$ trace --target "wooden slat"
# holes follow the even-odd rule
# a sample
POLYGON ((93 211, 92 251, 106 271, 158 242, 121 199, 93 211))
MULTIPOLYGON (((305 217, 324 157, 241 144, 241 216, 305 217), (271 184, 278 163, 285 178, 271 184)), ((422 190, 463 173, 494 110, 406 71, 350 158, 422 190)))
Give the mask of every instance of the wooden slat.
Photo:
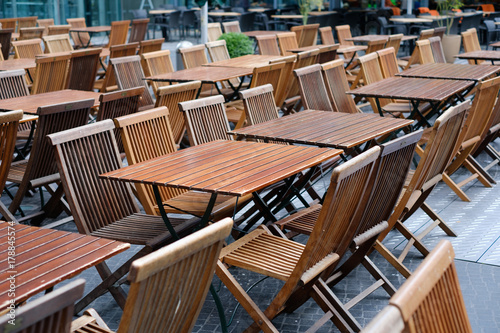
POLYGON ((198 67, 177 71, 172 73, 168 73, 146 77, 145 80, 174 82, 184 82, 200 80, 204 83, 214 83, 228 80, 234 78, 252 74, 252 68, 231 68, 227 67, 225 68, 205 66, 198 67))
POLYGON ((500 66, 485 66, 462 64, 434 63, 436 64, 427 64, 414 67, 397 74, 395 76, 407 77, 439 79, 470 80, 480 81, 500 71, 500 66))

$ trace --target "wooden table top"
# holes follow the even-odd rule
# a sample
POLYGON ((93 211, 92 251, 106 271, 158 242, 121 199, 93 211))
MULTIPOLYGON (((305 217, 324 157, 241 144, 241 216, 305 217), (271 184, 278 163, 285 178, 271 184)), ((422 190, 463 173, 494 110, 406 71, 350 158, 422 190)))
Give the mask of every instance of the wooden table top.
POLYGON ((215 141, 181 150, 176 152, 101 175, 103 178, 202 191, 207 192, 241 196, 246 195, 264 188, 269 185, 330 159, 340 154, 342 150, 312 147, 238 141, 225 141, 215 141))
POLYGON ((337 53, 341 53, 339 54, 354 52, 366 50, 369 47, 365 45, 351 45, 353 46, 347 45, 340 45, 338 49, 337 48, 337 53))
POLYGON ((248 8, 248 12, 263 12, 267 10, 271 9, 273 8, 248 8))
POLYGON ((234 16, 241 16, 241 13, 235 12, 208 12, 208 15, 211 16, 217 17, 234 16))
POLYGON ((406 77, 416 77, 423 78, 442 79, 467 80, 480 81, 496 73, 500 72, 500 66, 486 66, 478 65, 460 64, 438 63, 431 64, 427 64, 416 66, 395 75, 397 76, 406 77))
POLYGON ((433 21, 432 19, 422 18, 390 18, 390 21, 400 23, 412 24, 413 23, 432 23, 433 21))
POLYGON ((494 51, 480 50, 482 51, 477 51, 462 53, 455 56, 456 57, 462 59, 467 59, 488 60, 500 60, 500 51, 494 51))
POLYGON ((15 303, 18 304, 39 293, 54 286, 62 281, 73 277, 85 270, 129 248, 131 244, 75 233, 27 226, 19 224, 10 227, 8 222, 0 222, 0 232, 1 238, 0 249, 2 256, 0 263, 0 310, 5 310, 10 303, 8 277, 15 274, 15 303), (8 233, 15 231, 15 246, 14 267, 9 266, 8 258, 8 233))
POLYGON ((8 99, 0 100, 0 110, 22 110, 26 113, 36 114, 38 107, 62 103, 72 102, 92 98, 94 99, 94 107, 99 106, 99 97, 101 93, 90 91, 84 91, 67 89, 65 90, 57 91, 8 99))
POLYGON ((270 60, 273 60, 284 57, 283 56, 269 55, 262 55, 250 54, 252 55, 247 55, 235 58, 224 60, 214 62, 203 65, 203 66, 208 67, 226 67, 230 68, 251 69, 260 66, 268 65, 270 60))
POLYGON ((35 59, 32 59, 22 58, 20 59, 10 59, 2 61, 0 61, 0 71, 13 70, 24 69, 35 68, 36 66, 35 59))
POLYGON ((299 53, 316 49, 319 49, 320 47, 327 46, 335 46, 331 49, 333 50, 337 49, 338 50, 340 46, 340 44, 324 45, 319 44, 317 45, 309 46, 292 49, 287 49, 287 51, 294 53, 299 53))
POLYGON ((111 31, 111 26, 94 26, 92 27, 71 28, 70 31, 72 32, 87 32, 92 33, 107 32, 111 31))
POLYGON ((271 15, 272 18, 277 19, 294 20, 299 19, 303 19, 303 16, 298 14, 278 14, 276 15, 271 15))
POLYGON ((412 124, 413 120, 400 119, 387 117, 382 117, 372 114, 351 114, 339 112, 331 112, 310 110, 300 112, 259 124, 238 129, 230 132, 232 134, 241 135, 245 137, 312 145, 323 147, 327 147, 344 149, 349 149, 385 134, 412 124))
MULTIPOLYGON (((383 39, 387 40, 389 39, 389 35, 361 35, 363 36, 358 36, 344 39, 350 41, 365 43, 366 43, 377 40, 383 39)), ((404 35, 401 41, 405 41, 418 39, 419 36, 413 35, 404 35)))
POLYGON ((441 102, 473 85, 475 81, 457 80, 446 80, 418 78, 409 78, 393 77, 349 91, 347 93, 359 96, 381 98, 388 98, 414 100, 425 101, 434 103, 441 102))
POLYGON ((172 82, 184 82, 200 80, 204 83, 213 83, 220 82, 239 77, 253 74, 253 68, 245 68, 227 67, 222 70, 220 67, 202 66, 193 68, 186 69, 170 73, 161 74, 144 78, 146 80, 172 82))
POLYGON ((242 33, 246 35, 249 37, 255 38, 256 37, 272 35, 277 35, 277 34, 285 32, 286 31, 272 31, 259 30, 255 31, 250 31, 244 32, 242 33))
POLYGON ((156 15, 169 14, 178 10, 173 9, 156 9, 154 10, 150 10, 148 13, 151 15, 156 15))

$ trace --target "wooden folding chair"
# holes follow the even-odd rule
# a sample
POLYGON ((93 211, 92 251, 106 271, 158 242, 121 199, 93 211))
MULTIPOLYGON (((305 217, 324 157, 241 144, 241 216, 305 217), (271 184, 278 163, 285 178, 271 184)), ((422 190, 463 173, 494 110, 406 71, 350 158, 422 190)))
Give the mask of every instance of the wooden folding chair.
POLYGON ((428 249, 423 245, 422 240, 428 233, 438 226, 449 236, 456 236, 454 232, 448 227, 443 219, 437 215, 425 201, 433 189, 442 178, 444 172, 462 144, 465 134, 463 129, 470 105, 467 101, 444 112, 435 122, 433 127, 425 133, 424 138, 426 142, 425 151, 417 146, 417 152, 421 157, 415 172, 411 171, 403 192, 388 221, 389 227, 382 232, 374 246, 404 277, 409 277, 411 273, 402 262, 413 245, 425 256, 429 253, 428 249), (401 254, 397 259, 381 242, 394 226, 409 241, 401 254), (419 234, 415 235, 402 223, 409 218, 420 207, 434 222, 419 234))
POLYGON ((20 41, 34 39, 38 39, 42 38, 44 29, 46 29, 42 27, 31 27, 27 28, 20 28, 19 31, 19 36, 17 40, 20 41))
POLYGON ((145 80, 142 80, 145 76, 140 63, 140 56, 137 55, 133 56, 110 59, 113 69, 119 90, 128 89, 138 87, 145 87, 140 102, 140 110, 148 109, 153 107, 154 103, 153 99, 150 93, 145 80))
MULTIPOLYGON (((78 48, 85 47, 89 44, 90 38, 90 37, 89 33, 85 32, 70 32, 70 35, 73 41, 73 44, 76 49, 78 48)), ((70 18, 66 19, 66 21, 71 27, 76 29, 79 28, 84 28, 86 27, 86 23, 85 18, 70 18)))
MULTIPOLYGON (((49 135, 46 144, 55 147, 57 165, 66 196, 79 232, 83 234, 123 241, 144 246, 113 273, 104 261, 96 266, 103 282, 78 302, 75 308, 75 313, 79 312, 108 289, 122 309, 125 304, 125 293, 115 284, 123 275, 127 273, 132 262, 136 259, 161 248, 176 239, 168 232, 166 225, 161 217, 141 214, 135 198, 132 193, 130 184, 121 182, 103 179, 99 177, 103 173, 118 169, 123 166, 118 150, 113 132, 115 127, 111 119, 49 135)), ((196 224, 197 220, 183 220, 171 218, 171 222, 175 231, 181 237, 189 233, 196 224)))
POLYGON ((264 36, 256 36, 255 39, 256 39, 259 52, 259 54, 264 55, 281 55, 280 52, 276 35, 268 35, 264 36))
MULTIPOLYGON (((76 102, 39 107, 37 111, 38 118, 37 123, 37 128, 35 132, 29 159, 16 162, 13 163, 6 180, 19 185, 18 189, 9 207, 10 213, 15 213, 19 208, 28 190, 40 187, 44 187, 51 194, 51 198, 44 206, 40 212, 17 219, 20 221, 36 218, 32 223, 37 224, 46 216, 55 217, 59 214, 57 207, 64 192, 60 186, 55 191, 49 185, 60 181, 55 160, 53 158, 53 153, 48 141, 45 139, 47 135, 86 124, 88 120, 90 109, 94 104, 94 100, 90 99, 76 102)), ((71 212, 65 207, 63 207, 68 214, 71 212)), ((61 223, 67 222, 69 220, 63 219, 61 223)))
POLYGON ((48 27, 54 25, 54 20, 53 18, 50 18, 46 19, 37 19, 37 26, 42 27, 46 28, 45 29, 43 33, 44 37, 46 35, 48 35, 48 27))
POLYGON ((443 46, 442 48, 441 38, 436 36, 437 37, 431 37, 427 40, 431 43, 430 44, 432 51, 433 56, 435 63, 446 63, 446 59, 444 53, 443 46))
POLYGON ((66 89, 92 91, 93 89, 99 64, 99 59, 102 49, 98 48, 91 48, 89 49, 79 50, 71 52, 69 63, 68 73, 66 83, 66 89))
POLYGON ((389 305, 361 332, 365 333, 386 332, 408 332, 412 333, 419 332, 447 332, 468 333, 472 332, 471 326, 462 294, 454 262, 455 253, 450 242, 442 240, 423 261, 411 277, 406 281, 389 301, 389 305), (383 322, 389 320, 396 324, 397 329, 389 327, 383 322), (384 327, 390 329, 385 331, 384 327))
MULTIPOLYGON (((108 92, 113 91, 119 89, 116 83, 114 67, 107 64, 106 71, 103 78, 96 81, 93 88, 103 92, 108 92)), ((131 44, 114 45, 109 48, 110 52, 109 59, 113 59, 123 57, 131 56, 136 54, 136 51, 139 44, 137 43, 129 43, 131 44)))
POLYGON ((292 52, 287 51, 291 49, 296 49, 298 48, 298 44, 295 32, 283 32, 285 33, 280 33, 276 35, 280 49, 281 55, 285 56, 292 55, 296 55, 292 52))
POLYGON ((332 111, 334 110, 330 102, 321 71, 321 65, 317 64, 294 70, 294 74, 297 79, 300 90, 300 94, 304 109, 328 111, 332 111))
POLYGON ((291 77, 293 77, 293 70, 295 67, 295 63, 297 59, 297 55, 288 55, 290 56, 285 56, 281 58, 269 61, 269 64, 276 64, 282 62, 286 64, 282 70, 278 87, 275 88, 275 95, 276 105, 280 108, 282 107, 286 98, 288 93, 289 79, 291 77))
POLYGON ((435 63, 434 58, 429 39, 425 39, 427 40, 420 40, 416 42, 416 49, 418 52, 419 62, 420 64, 424 64, 435 63))
MULTIPOLYGON (((145 161, 177 151, 176 144, 173 138, 173 133, 169 119, 169 112, 165 106, 114 119, 116 126, 120 131, 129 165, 145 161)), ((203 216, 212 194, 202 192, 160 187, 159 191, 167 213, 190 214, 197 216, 203 216)), ((212 220, 218 220, 225 217, 232 216, 236 200, 234 196, 218 195, 212 213, 212 220)), ((147 213, 153 215, 158 215, 157 203, 151 185, 136 184, 138 197, 147 213)), ((244 204, 240 197, 238 204, 244 204)))
MULTIPOLYGON (((420 58, 419 52, 416 47, 413 52, 411 56, 398 59, 398 64, 401 68, 406 69, 415 64, 418 64, 420 60, 419 58, 420 58)), ((425 40, 433 36, 434 32, 434 29, 427 29, 425 30, 421 30, 417 42, 425 40)))
POLYGON ((206 55, 205 49, 205 45, 195 45, 195 46, 183 48, 179 48, 178 51, 181 55, 184 67, 186 69, 197 67, 201 66, 208 63, 208 59, 206 55))
POLYGON ((327 26, 323 27, 320 27, 319 30, 320 35, 321 39, 323 45, 330 45, 335 44, 335 40, 333 35, 332 28, 331 26, 327 26))
POLYGON ((396 53, 393 47, 387 48, 377 51, 377 54, 379 58, 379 62, 383 77, 384 78, 394 77, 399 72, 399 68, 397 62, 396 53))
POLYGON ((129 27, 129 26, 131 22, 130 20, 124 20, 122 21, 115 21, 111 22, 111 30, 109 34, 109 40, 107 45, 105 46, 108 47, 108 48, 115 45, 119 45, 126 44, 127 42, 127 38, 129 27))
POLYGON ((71 26, 69 25, 52 25, 48 27, 48 34, 49 36, 54 35, 68 35, 69 38, 69 33, 71 29, 71 26))
POLYGON ((136 19, 132 20, 128 43, 140 42, 144 40, 146 36, 146 34, 148 30, 148 25, 151 19, 147 18, 143 18, 145 19, 136 19))
POLYGON ((327 62, 332 61, 338 58, 337 54, 337 50, 338 50, 340 45, 339 44, 335 44, 333 45, 318 45, 319 52, 318 56, 317 61, 318 64, 322 64, 327 62))
POLYGON ((248 125, 253 125, 262 123, 271 120, 279 118, 279 114, 276 107, 274 94, 273 93, 273 86, 270 84, 266 84, 238 92, 243 102, 245 112, 248 125))
MULTIPOLYGON (((231 59, 227 48, 225 40, 217 40, 219 41, 210 42, 206 43, 205 46, 212 61, 213 62, 231 59)), ((239 78, 234 78, 229 80, 234 87, 238 87, 241 82, 239 78)), ((231 88, 227 81, 222 82, 222 86, 227 89, 231 88)))
POLYGON ((196 99, 196 96, 201 86, 201 81, 193 81, 191 82, 187 82, 174 85, 170 85, 158 88, 156 95, 156 101, 155 108, 163 106, 167 107, 169 114, 168 118, 172 129, 172 134, 175 142, 178 146, 183 138, 186 131, 185 116, 180 112, 178 103, 196 99))
POLYGON ((1 52, 4 60, 9 58, 11 47, 11 39, 14 29, 10 29, 2 28, 4 29, 0 29, 0 46, 1 44, 0 50, 0 54, 1 52))
POLYGON ((35 59, 36 65, 36 71, 32 89, 32 94, 36 94, 61 90, 65 89, 67 74, 68 62, 72 55, 68 52, 54 56, 38 57, 35 59))
POLYGON ((17 31, 17 26, 18 18, 3 18, 1 19, 0 20, 0 24, 2 25, 2 29, 13 29, 13 33, 17 31))
MULTIPOLYGON (((172 63, 169 50, 162 50, 153 52, 145 53, 141 55, 141 63, 146 77, 161 74, 174 72, 173 64, 172 63)), ((151 81, 149 83, 153 89, 153 93, 157 94, 159 87, 170 86, 169 82, 151 81)))
POLYGON ((17 18, 17 31, 20 32, 20 29, 25 28, 29 28, 36 27, 36 23, 38 18, 37 16, 32 16, 28 17, 21 17, 17 18))
POLYGON ((229 33, 232 32, 237 33, 241 33, 241 29, 240 26, 239 21, 229 21, 227 22, 222 22, 222 25, 225 33, 229 33))
POLYGON ((43 42, 44 41, 46 53, 69 52, 73 51, 74 50, 71 44, 69 37, 69 35, 53 35, 49 36, 46 36, 42 37, 43 42))
POLYGON ((385 46, 385 48, 389 48, 393 46, 394 50, 396 57, 399 51, 402 39, 404 35, 402 34, 393 34, 395 35, 390 35, 387 42, 385 46))
MULTIPOLYGON (((44 54, 41 46, 42 40, 40 39, 30 39, 32 40, 17 41, 13 41, 12 45, 14 52, 14 58, 16 59, 20 58, 24 58, 35 59, 36 55, 44 54)), ((30 84, 33 82, 36 74, 36 69, 32 68, 27 69, 26 81, 30 84)))
POLYGON ((434 28, 433 37, 439 37, 441 41, 443 39, 445 32, 446 34, 447 27, 445 26, 441 27, 436 27, 434 28))
MULTIPOLYGON (((481 47, 479 43, 477 35, 477 31, 474 27, 463 32, 461 32, 464 51, 465 52, 481 51, 481 47)), ((468 60, 469 64, 480 64, 487 63, 483 60, 478 60, 470 59, 468 60)))
MULTIPOLYGON (((354 46, 354 42, 345 39, 352 38, 352 36, 349 25, 336 25, 335 28, 337 35, 338 41, 341 46, 354 46)), ((347 52, 349 53, 344 53, 343 55, 345 59, 353 59, 351 58, 358 56, 353 52, 347 52)))
POLYGON ((160 51, 162 50, 162 45, 166 39, 162 38, 158 38, 160 39, 143 40, 139 42, 139 48, 138 55, 140 55, 153 52, 160 51))
POLYGON ((339 59, 321 65, 325 83, 330 101, 334 111, 349 113, 359 113, 361 112, 356 105, 353 98, 346 93, 349 89, 349 85, 344 68, 344 59, 339 59))
POLYGON ((84 291, 85 279, 78 279, 23 306, 16 309, 14 325, 10 323, 11 318, 5 315, 0 319, 0 333, 22 333, 26 332, 49 333, 69 333, 70 331, 73 314, 74 304, 83 294, 84 291))
MULTIPOLYGON (((194 326, 203 305, 211 283, 219 254, 225 240, 229 235, 233 224, 231 219, 224 219, 133 262, 128 277, 131 285, 122 317, 117 332, 191 332, 194 326)), ((110 333, 108 329, 99 326, 99 320, 89 314, 74 321, 72 327, 74 333, 97 332, 110 333)))
POLYGON ((380 149, 375 147, 334 169, 322 209, 315 227, 305 245, 272 234, 268 228, 262 226, 231 244, 222 250, 216 270, 216 274, 255 321, 248 331, 256 331, 260 329, 266 332, 279 332, 270 321, 283 311, 290 312, 312 297, 328 315, 325 320, 331 319, 342 331, 348 331, 350 326, 354 324, 352 316, 335 310, 340 307, 330 289, 320 277, 331 272, 345 253, 359 226, 361 205, 371 193, 367 189, 374 165, 378 157, 380 149), (231 273, 227 266, 234 266, 280 280, 285 282, 265 311, 261 311, 231 273))
POLYGON ((291 27, 291 31, 294 31, 300 27, 301 27, 301 30, 300 39, 298 42, 299 47, 303 47, 312 46, 317 44, 317 40, 318 30, 320 25, 321 24, 318 23, 314 24, 309 24, 301 26, 295 26, 291 27))
POLYGON ((212 42, 218 40, 218 38, 222 35, 222 31, 221 24, 218 22, 214 22, 216 23, 208 23, 207 26, 207 37, 209 42, 212 42))

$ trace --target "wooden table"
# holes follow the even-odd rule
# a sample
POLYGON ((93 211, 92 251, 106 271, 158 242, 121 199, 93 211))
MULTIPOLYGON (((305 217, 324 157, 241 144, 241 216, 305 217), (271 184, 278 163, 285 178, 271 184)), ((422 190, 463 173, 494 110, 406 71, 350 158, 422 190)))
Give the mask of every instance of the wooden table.
POLYGON ((93 27, 72 28, 71 28, 70 32, 76 32, 78 35, 79 40, 80 38, 80 44, 85 48, 89 47, 90 43, 91 40, 94 34, 105 32, 108 33, 111 31, 111 26, 95 26, 93 27), (85 46, 83 42, 82 41, 80 35, 80 33, 88 33, 90 38, 85 46))
POLYGON ((432 19, 422 18, 390 18, 390 21, 398 23, 410 24, 419 23, 432 23, 433 21, 432 19))
POLYGON ((18 304, 37 294, 54 286, 62 281, 73 277, 85 270, 129 248, 130 244, 101 238, 51 229, 46 229, 18 224, 14 225, 4 222, 0 222, 0 250, 2 254, 0 261, 0 311, 6 310, 12 298, 18 304), (9 266, 8 240, 8 233, 15 231, 15 252, 13 266, 9 266), (9 297, 10 281, 6 279, 11 276, 15 276, 15 298, 9 297))
MULTIPOLYGON (((389 35, 361 35, 363 36, 358 36, 344 39, 350 41, 364 43, 368 43, 372 41, 383 39, 387 40, 389 39, 389 35)), ((418 36, 414 35, 404 35, 401 42, 416 40, 414 39, 418 39, 418 36)))
MULTIPOLYGON (((300 146, 284 145, 239 141, 215 141, 181 150, 174 153, 130 166, 101 175, 103 178, 151 185, 158 195, 158 186, 195 190, 212 193, 212 197, 204 215, 208 219, 218 194, 233 195, 239 197, 252 193, 257 204, 263 201, 256 192, 279 181, 295 175, 303 170, 314 167, 323 162, 339 155, 343 150, 300 146)), ((276 219, 268 207, 261 207, 271 220, 276 219)), ((166 224, 170 223, 167 216, 162 212, 166 224)), ((164 206, 159 202, 160 211, 164 206)))
POLYGON ((94 100, 94 107, 99 106, 99 96, 102 94, 91 91, 84 91, 67 89, 64 90, 20 97, 8 99, 0 100, 0 110, 8 111, 13 110, 23 110, 23 112, 36 115, 38 107, 55 104, 71 102, 93 98, 94 100))
POLYGON ((261 55, 251 54, 225 60, 218 61, 210 63, 203 65, 205 67, 225 67, 229 68, 252 69, 261 66, 268 65, 269 61, 284 57, 283 56, 269 55, 261 55))
POLYGON ((171 14, 173 12, 178 11, 174 9, 156 9, 154 10, 150 10, 149 13, 151 15, 156 15, 171 14))
POLYGON ((0 71, 15 70, 24 69, 24 70, 37 67, 36 66, 35 59, 31 59, 22 58, 18 59, 10 59, 2 61, 0 61, 0 71))
POLYGON ((396 76, 421 78, 442 79, 464 80, 481 81, 499 72, 500 72, 500 66, 486 66, 463 64, 434 63, 432 64, 426 64, 417 66, 396 74, 396 76))
POLYGON ((473 59, 477 65, 477 60, 490 60, 493 65, 495 60, 496 61, 500 61, 500 51, 490 51, 482 50, 480 51, 467 52, 465 53, 459 54, 454 57, 456 57, 460 59, 468 59, 466 60, 473 59))
POLYGON ((430 127, 428 119, 438 112, 440 106, 445 105, 455 97, 459 100, 463 100, 462 93, 474 85, 474 81, 460 80, 446 80, 434 79, 393 77, 346 92, 361 97, 375 98, 380 115, 384 115, 379 100, 380 98, 399 99, 408 100, 412 105, 413 109, 409 117, 414 119, 417 114, 420 119, 415 127, 420 127, 423 123, 430 127), (420 102, 429 102, 433 110, 424 117, 418 109, 420 102))
POLYGON ((256 38, 256 37, 273 35, 275 36, 278 34, 285 32, 286 31, 272 31, 258 30, 256 31, 250 31, 244 32, 242 33, 251 38, 256 38))
POLYGON ((280 141, 297 144, 304 144, 317 146, 343 149, 348 152, 355 147, 381 136, 410 125, 414 121, 410 120, 385 117, 371 114, 353 114, 338 112, 331 112, 312 110, 303 111, 259 124, 241 128, 228 133, 238 135, 248 138, 255 138, 265 140, 280 141))
POLYGON ((220 21, 222 21, 222 19, 229 17, 235 17, 236 20, 237 18, 237 17, 241 16, 241 13, 235 12, 208 12, 208 16, 209 16, 216 19, 220 21))

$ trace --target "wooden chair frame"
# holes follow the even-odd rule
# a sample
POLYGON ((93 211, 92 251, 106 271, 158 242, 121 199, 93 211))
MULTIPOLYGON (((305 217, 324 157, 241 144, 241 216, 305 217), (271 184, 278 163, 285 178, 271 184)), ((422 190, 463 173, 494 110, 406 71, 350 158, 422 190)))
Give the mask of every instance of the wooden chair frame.
POLYGON ((36 65, 36 74, 33 83, 32 90, 32 94, 36 94, 54 91, 63 90, 66 85, 67 72, 69 59, 71 58, 71 54, 69 52, 54 56, 40 57, 35 59, 36 65))
POLYGON ((154 52, 162 50, 162 46, 165 40, 165 38, 158 38, 160 39, 143 40, 139 42, 139 48, 138 55, 142 55, 148 53, 154 52))
POLYGON ((241 29, 240 26, 239 21, 230 21, 226 22, 222 22, 222 25, 225 33, 233 32, 237 33, 241 33, 241 29))
POLYGON ((212 42, 218 40, 218 39, 222 34, 222 30, 221 25, 219 22, 216 22, 212 23, 208 23, 207 26, 207 37, 209 42, 212 42))
POLYGON ((274 35, 268 35, 264 36, 257 36, 255 37, 257 44, 259 52, 259 54, 264 55, 281 55, 280 50, 278 44, 277 37, 274 35))
POLYGON ((49 36, 46 36, 42 37, 42 39, 45 45, 46 53, 47 53, 70 52, 74 50, 71 44, 69 37, 69 35, 53 35, 49 36))
MULTIPOLYGON (((146 77, 161 74, 174 72, 174 70, 170 55, 171 54, 169 50, 162 50, 153 52, 145 53, 141 55, 141 63, 146 77)), ((151 81, 149 83, 153 89, 153 93, 157 94, 159 87, 170 86, 169 82, 151 81)))
POLYGON ((326 26, 324 27, 320 27, 319 30, 320 35, 321 39, 323 45, 330 45, 335 44, 335 40, 333 34, 332 27, 330 26, 326 26))
POLYGON ((276 35, 280 49, 281 55, 285 56, 292 55, 296 55, 293 53, 286 50, 292 49, 296 49, 298 48, 298 44, 295 32, 283 32, 285 33, 280 33, 276 35))
POLYGON ((34 39, 38 39, 42 38, 45 27, 26 27, 24 28, 19 28, 19 34, 18 41, 34 39))
MULTIPOLYGON (((75 48, 80 48, 88 45, 90 40, 90 36, 89 33, 85 32, 70 32, 70 35, 73 41, 73 44, 75 48)), ((73 28, 84 28, 86 27, 86 23, 85 18, 69 18, 65 21, 73 28)))
POLYGON ((349 90, 349 82, 348 84, 344 68, 344 59, 338 59, 321 65, 324 78, 325 85, 334 111, 349 113, 357 113, 361 112, 356 105, 353 98, 345 93, 345 92, 349 90))
POLYGON ((69 38, 69 33, 71 29, 71 26, 69 25, 52 25, 48 27, 48 34, 49 36, 56 35, 68 35, 69 38))
MULTIPOLYGON (((108 92, 113 91, 119 89, 116 83, 115 72, 113 66, 108 65, 105 73, 103 79, 96 81, 94 85, 94 89, 97 89, 101 92, 108 92)), ((109 60, 122 57, 132 56, 136 54, 136 51, 139 44, 137 43, 129 43, 131 44, 114 45, 109 48, 110 51, 109 60)))
POLYGON ((321 71, 321 65, 317 64, 293 70, 294 74, 298 81, 302 103, 305 109, 328 111, 335 111, 331 104, 321 71))
POLYGON ((69 63, 68 74, 66 82, 66 89, 92 91, 94 86, 96 76, 99 66, 99 60, 102 49, 98 48, 92 48, 90 49, 84 49, 71 52, 71 56, 69 63))

